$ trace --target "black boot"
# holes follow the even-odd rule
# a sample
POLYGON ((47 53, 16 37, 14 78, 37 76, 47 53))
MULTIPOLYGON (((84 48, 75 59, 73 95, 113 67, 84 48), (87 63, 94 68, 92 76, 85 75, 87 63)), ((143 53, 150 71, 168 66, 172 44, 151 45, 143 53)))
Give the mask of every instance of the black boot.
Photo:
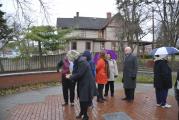
POLYGON ((103 95, 106 97, 109 95, 106 93, 103 95))
POLYGON ((81 119, 84 120, 89 120, 89 117, 87 116, 85 116, 81 119))

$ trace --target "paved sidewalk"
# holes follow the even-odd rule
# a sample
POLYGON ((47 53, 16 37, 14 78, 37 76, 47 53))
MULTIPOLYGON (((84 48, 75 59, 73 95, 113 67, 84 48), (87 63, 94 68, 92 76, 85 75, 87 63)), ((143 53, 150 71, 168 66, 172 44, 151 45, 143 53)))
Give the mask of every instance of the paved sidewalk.
MULTIPOLYGON (((0 97, 0 120, 6 120, 8 117, 8 120, 64 120, 74 120, 79 111, 79 105, 77 99, 75 102, 75 106, 73 107, 67 106, 69 107, 62 107, 61 104, 63 101, 61 87, 54 87, 37 90, 25 92, 13 95, 8 96, 0 97)), ((127 113, 132 119, 137 120, 172 120, 176 120, 177 106, 173 96, 173 90, 170 91, 169 102, 174 106, 170 109, 166 109, 159 108, 155 106, 155 96, 154 92, 153 85, 145 84, 140 84, 137 86, 135 100, 133 104, 125 102, 120 99, 123 95, 122 86, 121 84, 116 84, 115 97, 113 98, 108 97, 108 101, 103 104, 98 104, 94 98, 94 108, 89 112, 91 120, 103 120, 103 114, 107 113, 116 112, 122 111, 127 113)))

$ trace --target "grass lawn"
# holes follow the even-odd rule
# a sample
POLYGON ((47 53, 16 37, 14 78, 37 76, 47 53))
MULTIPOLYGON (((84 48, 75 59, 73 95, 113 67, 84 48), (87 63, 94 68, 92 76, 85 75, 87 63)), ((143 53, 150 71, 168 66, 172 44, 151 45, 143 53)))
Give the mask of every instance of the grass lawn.
MULTIPOLYGON (((143 73, 145 74, 138 74, 137 77, 137 83, 144 83, 153 84, 153 75, 151 74, 147 74, 143 73)), ((122 82, 122 73, 120 73, 116 81, 118 82, 122 82)), ((174 73, 172 74, 172 78, 173 84, 174 84, 176 80, 176 73, 174 73)))
POLYGON ((0 89, 0 96, 10 95, 16 93, 27 91, 32 90, 43 88, 52 87, 53 86, 57 86, 61 85, 60 82, 52 82, 48 83, 41 83, 29 85, 26 85, 18 87, 4 89, 0 89))

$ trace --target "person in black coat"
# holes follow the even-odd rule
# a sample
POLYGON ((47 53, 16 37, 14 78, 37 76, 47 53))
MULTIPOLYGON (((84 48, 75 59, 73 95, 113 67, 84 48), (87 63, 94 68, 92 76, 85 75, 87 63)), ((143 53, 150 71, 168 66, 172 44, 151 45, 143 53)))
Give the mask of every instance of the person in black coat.
MULTIPOLYGON (((178 69, 177 76, 174 88, 175 92, 175 96, 178 106, 179 109, 179 70, 178 69)), ((178 120, 179 120, 179 110, 178 111, 178 120)))
POLYGON ((167 57, 167 55, 157 55, 156 57, 155 55, 154 71, 154 87, 156 91, 156 94, 157 106, 161 106, 163 108, 169 108, 172 106, 168 104, 167 105, 166 100, 168 95, 168 91, 171 87, 172 89, 172 76, 171 72, 172 73, 171 69, 168 64, 167 57))
POLYGON ((78 116, 75 118, 80 119, 81 119, 81 118, 83 114, 83 119, 81 120, 88 120, 89 118, 87 114, 88 106, 89 106, 89 102, 92 101, 93 97, 96 96, 96 90, 95 81, 92 73, 91 70, 89 63, 85 60, 85 58, 81 56, 82 57, 78 58, 77 67, 77 71, 73 74, 70 76, 66 75, 68 76, 65 76, 73 81, 76 81, 77 79, 78 84, 77 88, 79 93, 78 94, 80 105, 80 112, 78 116))

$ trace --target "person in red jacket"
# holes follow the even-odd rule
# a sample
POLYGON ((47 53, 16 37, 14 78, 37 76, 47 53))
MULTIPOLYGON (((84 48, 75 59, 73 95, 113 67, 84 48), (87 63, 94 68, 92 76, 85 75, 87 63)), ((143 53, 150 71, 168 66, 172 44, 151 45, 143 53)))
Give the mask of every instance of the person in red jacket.
POLYGON ((108 70, 108 66, 105 56, 105 52, 101 52, 100 54, 100 58, 97 62, 96 67, 96 81, 98 85, 98 91, 97 102, 99 102, 103 103, 105 99, 104 100, 103 94, 103 90, 104 86, 107 82, 107 80, 109 76, 108 72, 109 68, 108 70))

